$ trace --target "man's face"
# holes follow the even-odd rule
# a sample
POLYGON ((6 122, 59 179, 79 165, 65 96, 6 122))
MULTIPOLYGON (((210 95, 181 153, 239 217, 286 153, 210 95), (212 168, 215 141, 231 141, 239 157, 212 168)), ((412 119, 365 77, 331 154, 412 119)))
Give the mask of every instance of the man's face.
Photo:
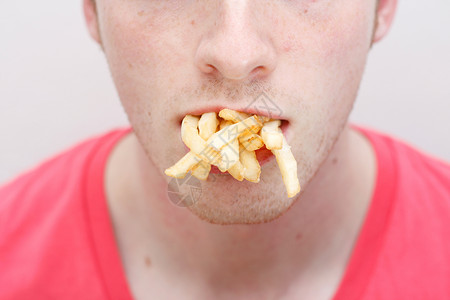
MULTIPOLYGON (((280 110, 280 118, 289 121, 285 133, 297 161, 300 183, 304 189, 328 154, 345 125, 355 99, 372 39, 377 0, 298 0, 294 1, 268 0, 224 0, 220 1, 202 0, 131 0, 97 0, 97 7, 101 40, 120 99, 139 140, 160 176, 187 152, 180 136, 180 123, 185 114, 198 114, 226 107, 238 110, 252 109, 252 103, 263 91, 280 110)), ((262 166, 260 183, 240 182, 229 176, 210 175, 210 180, 202 183, 202 195, 198 202, 189 209, 203 219, 218 223, 253 223, 271 220, 288 209, 294 199, 288 200, 276 161, 272 160, 262 166)))

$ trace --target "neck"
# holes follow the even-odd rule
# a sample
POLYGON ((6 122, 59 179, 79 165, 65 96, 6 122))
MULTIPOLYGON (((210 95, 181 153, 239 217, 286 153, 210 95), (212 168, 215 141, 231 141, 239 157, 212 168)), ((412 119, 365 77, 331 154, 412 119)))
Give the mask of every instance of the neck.
POLYGON ((330 276, 338 279, 331 283, 330 289, 336 288, 343 273, 369 204, 374 182, 375 166, 374 155, 368 141, 353 130, 346 127, 329 156, 293 207, 279 218, 269 223, 254 225, 213 225, 200 220, 186 209, 178 208, 167 200, 166 184, 148 160, 134 135, 129 136, 113 151, 107 171, 107 187, 109 204, 119 246, 126 268, 150 256, 154 267, 172 278, 186 278, 206 282, 211 290, 225 290, 231 286, 236 290, 270 288, 267 283, 280 289, 299 280, 306 286, 312 286, 314 278, 330 276), (114 170, 120 170, 120 179, 114 170), (130 156, 135 160, 129 164, 130 156))

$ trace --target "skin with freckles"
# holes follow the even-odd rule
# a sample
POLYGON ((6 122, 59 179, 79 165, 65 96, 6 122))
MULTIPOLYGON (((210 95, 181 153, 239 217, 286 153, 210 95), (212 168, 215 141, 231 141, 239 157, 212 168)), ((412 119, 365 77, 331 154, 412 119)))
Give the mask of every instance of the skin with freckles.
POLYGON ((84 0, 84 11, 91 36, 100 44, 106 56, 115 85, 134 132, 117 146, 109 161, 106 180, 108 200, 119 246, 129 282, 135 295, 148 295, 150 281, 153 294, 163 294, 172 288, 162 279, 191 278, 180 283, 181 297, 206 298, 221 295, 223 299, 282 299, 302 295, 303 299, 328 299, 337 287, 370 200, 375 171, 374 155, 368 142, 347 126, 347 119, 355 100, 371 44, 383 37, 391 24, 396 4, 396 0, 295 0, 226 0, 220 1, 196 0, 107 0, 84 0), (202 195, 198 202, 182 211, 167 200, 167 178, 163 173, 187 152, 180 136, 180 122, 187 113, 215 111, 225 107, 244 111, 263 91, 281 110, 280 118, 287 121, 286 138, 298 163, 298 176, 303 191, 296 197, 288 199, 275 159, 262 166, 261 183, 239 182, 228 176, 219 176, 201 183, 202 195), (219 227, 211 224, 237 224, 219 227))
MULTIPOLYGON (((186 153, 180 137, 180 118, 198 108, 220 106, 234 108, 245 108, 263 91, 281 108, 282 118, 290 121, 287 139, 298 162, 300 185, 305 188, 343 129, 356 96, 371 41, 374 20, 375 2, 356 1, 343 5, 346 1, 114 1, 99 1, 97 5, 102 43, 120 98, 136 134, 149 158, 161 174, 186 153)), ((202 198, 188 209, 201 218, 214 223, 256 223, 272 220, 287 210, 297 198, 287 199, 276 162, 272 161, 264 166, 260 185, 247 182, 238 183, 230 176, 218 176, 216 181, 202 182, 202 198)))

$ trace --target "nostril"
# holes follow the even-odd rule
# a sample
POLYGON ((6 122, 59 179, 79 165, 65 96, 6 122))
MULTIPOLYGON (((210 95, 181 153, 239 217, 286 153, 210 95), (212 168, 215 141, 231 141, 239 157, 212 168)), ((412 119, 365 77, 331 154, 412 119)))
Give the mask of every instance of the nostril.
POLYGON ((250 76, 251 77, 259 77, 263 75, 264 75, 267 70, 267 68, 263 66, 259 66, 255 68, 251 71, 250 76))
POLYGON ((271 52, 260 50, 258 47, 244 46, 238 49, 234 49, 229 44, 225 45, 221 44, 217 45, 210 41, 205 41, 197 51, 195 59, 195 64, 203 74, 212 75, 226 79, 235 80, 254 79, 267 76, 274 68, 276 64, 275 57, 271 52))
POLYGON ((265 70, 266 68, 263 66, 259 66, 257 67, 252 71, 255 72, 260 72, 265 70))
POLYGON ((207 64, 206 63, 204 72, 207 73, 213 73, 216 69, 213 65, 209 64, 207 64))

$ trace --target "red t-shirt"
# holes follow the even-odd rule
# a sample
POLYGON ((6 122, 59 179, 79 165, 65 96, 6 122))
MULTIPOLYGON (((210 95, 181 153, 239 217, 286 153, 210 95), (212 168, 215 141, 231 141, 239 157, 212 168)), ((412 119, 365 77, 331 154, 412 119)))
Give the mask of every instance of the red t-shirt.
MULTIPOLYGON (((0 188, 0 299, 132 299, 118 251, 104 193, 104 172, 107 159, 112 149, 131 129, 127 128, 112 131, 104 135, 90 139, 58 155, 0 188)), ((387 136, 365 129, 357 128, 369 138, 376 152, 378 174, 372 201, 343 278, 333 300, 370 299, 450 299, 450 165, 424 155, 406 145, 387 136)))

